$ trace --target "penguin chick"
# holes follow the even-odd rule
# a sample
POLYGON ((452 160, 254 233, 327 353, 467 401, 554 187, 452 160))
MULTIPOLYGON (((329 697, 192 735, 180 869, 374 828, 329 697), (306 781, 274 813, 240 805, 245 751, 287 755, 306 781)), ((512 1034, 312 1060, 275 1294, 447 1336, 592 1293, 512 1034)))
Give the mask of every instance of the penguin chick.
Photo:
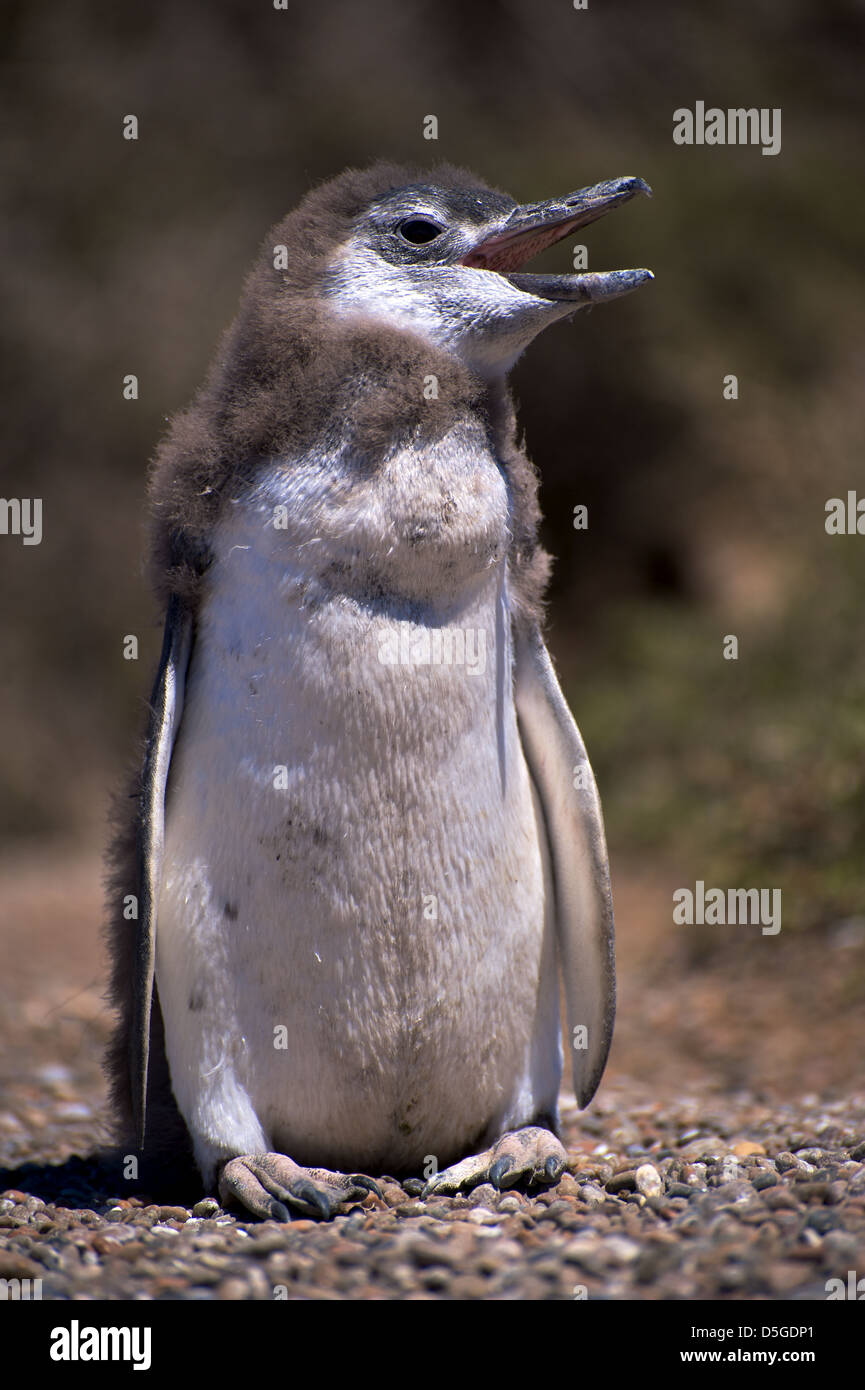
POLYGON ((568 1158, 556 1134, 563 1058, 557 972, 563 973, 575 1093, 587 1106, 605 1068, 614 1020, 613 920, 604 830, 593 774, 540 633, 549 559, 538 543, 537 476, 517 441, 506 373, 538 331, 584 306, 627 293, 651 276, 647 270, 536 276, 520 270, 530 256, 649 188, 639 178, 619 178, 553 201, 523 206, 450 165, 427 172, 384 164, 344 174, 313 191, 267 238, 203 388, 160 447, 152 477, 152 576, 167 617, 140 773, 112 849, 112 992, 119 1019, 107 1062, 122 1135, 149 1163, 192 1150, 205 1185, 259 1217, 326 1216, 377 1187, 365 1173, 425 1174, 427 1193, 558 1180, 568 1158))

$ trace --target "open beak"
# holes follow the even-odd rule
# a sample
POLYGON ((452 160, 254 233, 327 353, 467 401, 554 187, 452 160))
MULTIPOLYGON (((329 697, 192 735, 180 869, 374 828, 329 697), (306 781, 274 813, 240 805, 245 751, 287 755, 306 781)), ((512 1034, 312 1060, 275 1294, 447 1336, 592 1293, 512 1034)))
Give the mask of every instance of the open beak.
POLYGON ((548 300, 589 303, 622 296, 654 277, 648 269, 637 269, 566 275, 513 274, 531 258, 576 230, 593 222, 638 194, 651 195, 651 189, 641 178, 627 176, 579 190, 565 199, 517 207, 504 225, 475 245, 461 260, 463 265, 503 274, 517 289, 548 300))

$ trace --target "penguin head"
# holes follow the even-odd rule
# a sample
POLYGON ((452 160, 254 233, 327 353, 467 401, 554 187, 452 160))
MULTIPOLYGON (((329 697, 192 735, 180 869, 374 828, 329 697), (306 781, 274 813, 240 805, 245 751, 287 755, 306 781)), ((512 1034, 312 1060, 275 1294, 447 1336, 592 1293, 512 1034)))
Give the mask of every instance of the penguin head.
POLYGON ((565 197, 521 206, 504 194, 481 185, 463 171, 443 167, 431 178, 395 179, 393 169, 344 223, 336 243, 322 259, 318 290, 332 315, 349 320, 361 317, 421 336, 451 353, 477 374, 491 379, 504 374, 540 330, 582 307, 627 293, 653 276, 645 269, 583 274, 524 274, 520 268, 533 256, 640 193, 651 194, 640 178, 624 177, 579 190, 565 197))

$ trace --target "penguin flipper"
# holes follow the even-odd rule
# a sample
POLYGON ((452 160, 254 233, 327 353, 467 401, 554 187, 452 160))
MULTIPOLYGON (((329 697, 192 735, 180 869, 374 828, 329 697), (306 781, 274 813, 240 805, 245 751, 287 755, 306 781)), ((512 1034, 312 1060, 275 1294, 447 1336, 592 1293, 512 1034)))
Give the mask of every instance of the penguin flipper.
POLYGON ((150 1047, 150 1027, 154 985, 158 899, 161 881, 164 846, 165 793, 173 747, 182 712, 186 674, 192 642, 192 618, 188 609, 176 595, 171 597, 167 612, 161 656, 150 702, 150 713, 141 778, 137 830, 137 862, 139 893, 129 1057, 132 1110, 138 1144, 143 1148, 146 1120, 146 1102, 150 1047))
POLYGON ((523 750, 544 811, 554 881, 556 932, 564 979, 574 1088, 580 1107, 588 1105, 600 1082, 611 1044, 615 1011, 614 925, 605 834, 597 788, 582 738, 564 698, 540 631, 535 626, 528 632, 515 634, 515 700, 523 750))

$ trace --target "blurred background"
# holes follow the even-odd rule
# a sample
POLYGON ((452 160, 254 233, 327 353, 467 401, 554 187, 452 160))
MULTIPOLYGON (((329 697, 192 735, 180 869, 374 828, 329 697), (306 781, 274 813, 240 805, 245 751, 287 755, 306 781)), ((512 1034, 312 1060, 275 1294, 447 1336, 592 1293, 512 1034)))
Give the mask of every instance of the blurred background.
MULTIPOLYGON (((865 977, 862 843, 865 838, 865 644, 861 638, 865 537, 826 535, 825 501, 865 485, 863 466, 863 5, 852 0, 757 0, 724 6, 519 0, 337 1, 275 9, 270 0, 151 0, 132 6, 6 1, 2 11, 3 391, 2 495, 44 499, 42 545, 0 536, 3 653, 0 661, 3 995, 12 1029, 5 1079, 29 1086, 40 1039, 95 1075, 105 1029, 99 864, 109 796, 131 758, 160 640, 158 616, 142 575, 145 473, 167 420, 198 387, 262 236, 315 182, 377 158, 462 164, 526 202, 627 173, 643 176, 655 192, 584 232, 591 269, 649 265, 657 280, 630 298, 545 331, 512 374, 523 430, 541 474, 546 544, 556 558, 549 641, 598 776, 608 828, 619 929, 620 1007, 612 1069, 650 1084, 834 1092, 861 1078, 865 977), (674 926, 671 892, 701 879, 709 886, 782 889, 783 928, 674 926), (782 148, 673 145, 673 110, 706 106, 782 108, 782 148), (124 635, 139 635, 140 660, 123 660, 124 635), (138 375, 139 400, 123 400, 123 377, 138 375), (138 116, 139 140, 121 138, 125 115, 138 116), (739 660, 722 659, 725 635, 739 637, 739 660), (574 506, 588 506, 588 530, 572 529, 574 506), (425 115, 438 116, 438 141, 423 140, 425 115), (724 376, 738 376, 738 400, 723 399, 724 376)), ((531 268, 570 269, 570 243, 552 249, 531 268)))

